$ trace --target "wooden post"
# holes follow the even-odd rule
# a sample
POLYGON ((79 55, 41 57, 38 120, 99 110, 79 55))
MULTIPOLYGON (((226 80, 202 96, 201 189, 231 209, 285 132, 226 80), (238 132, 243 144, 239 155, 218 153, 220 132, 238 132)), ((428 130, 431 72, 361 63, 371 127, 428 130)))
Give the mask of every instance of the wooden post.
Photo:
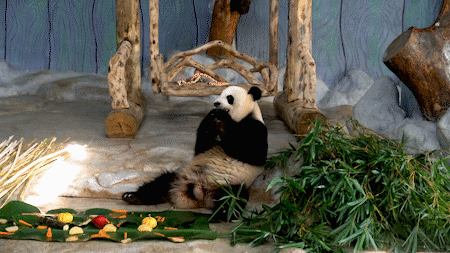
POLYGON ((278 33, 279 11, 279 0, 270 0, 270 20, 269 35, 270 39, 269 50, 269 62, 273 63, 278 69, 278 33))
POLYGON ((450 43, 450 26, 449 22, 450 18, 450 0, 445 0, 442 7, 441 12, 437 19, 432 26, 424 29, 420 29, 412 27, 403 33, 392 42, 387 49, 384 56, 383 61, 390 70, 397 75, 402 82, 411 90, 418 102, 423 117, 429 121, 438 121, 447 111, 450 107, 450 78, 448 70, 450 69, 450 57, 449 53, 450 43))
POLYGON ((140 33, 140 17, 139 0, 116 0, 117 37, 117 46, 119 47, 124 40, 128 40, 132 46, 132 51, 130 55, 129 62, 127 62, 126 75, 130 88, 128 91, 128 99, 133 102, 139 105, 142 105, 141 86, 141 56, 140 33))
POLYGON ((117 38, 118 51, 110 60, 108 69, 107 78, 110 89, 110 93, 112 100, 112 106, 114 110, 109 114, 105 122, 105 129, 109 138, 132 138, 136 133, 143 119, 145 107, 141 92, 141 58, 140 35, 140 21, 139 0, 116 0, 117 38))
POLYGON ((151 78, 152 90, 154 94, 160 93, 161 89, 161 77, 160 77, 157 65, 157 58, 159 54, 159 33, 158 35, 159 29, 159 0, 150 0, 149 7, 149 15, 150 23, 149 21, 150 37, 150 72, 151 78))
MULTIPOLYGON (((235 11, 231 12, 230 0, 216 0, 215 3, 212 16, 210 32, 209 41, 221 40, 227 44, 232 45, 238 20, 241 14, 235 11)), ((218 47, 215 47, 207 50, 207 54, 215 59, 227 57, 234 60, 233 56, 223 49, 218 47)))
POLYGON ((109 91, 111 99, 111 105, 114 110, 119 109, 126 109, 130 107, 128 99, 127 91, 128 87, 126 75, 126 64, 130 57, 132 50, 132 44, 126 40, 122 42, 115 55, 110 59, 109 63, 107 76, 107 80, 109 87, 109 91))
POLYGON ((279 116, 285 121, 289 128, 300 136, 308 133, 310 127, 307 121, 316 118, 325 118, 319 111, 315 105, 316 66, 311 54, 312 34, 311 18, 312 16, 312 0, 290 0, 289 11, 289 29, 288 56, 284 83, 283 92, 276 96, 274 100, 274 106, 279 116))

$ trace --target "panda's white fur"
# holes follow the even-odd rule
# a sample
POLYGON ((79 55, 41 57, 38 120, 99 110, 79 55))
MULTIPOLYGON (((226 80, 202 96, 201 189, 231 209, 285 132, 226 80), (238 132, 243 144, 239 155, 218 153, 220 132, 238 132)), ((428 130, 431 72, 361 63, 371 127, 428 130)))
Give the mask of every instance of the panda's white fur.
POLYGON ((220 109, 226 110, 234 121, 239 122, 251 113, 253 113, 253 118, 260 121, 264 123, 260 109, 258 103, 254 103, 254 98, 244 88, 237 86, 231 86, 226 89, 221 93, 220 97, 215 100, 214 104, 220 109), (230 105, 227 100, 227 96, 233 96, 235 101, 233 105, 230 105))
POLYGON ((179 178, 173 182, 170 192, 170 199, 177 208, 197 208, 201 207, 214 209, 216 199, 215 194, 220 187, 210 178, 214 178, 221 185, 226 185, 225 177, 231 185, 239 185, 244 181, 244 186, 248 188, 253 182, 263 171, 263 167, 251 165, 230 157, 225 153, 221 147, 215 145, 215 147, 195 157, 191 163, 182 169, 178 174, 179 178), (189 188, 190 184, 194 186, 192 193, 194 198, 188 196, 189 188))
POLYGON ((220 187, 214 182, 212 178, 222 185, 226 185, 225 178, 233 186, 240 186, 243 182, 246 190, 262 172, 267 154, 267 129, 264 123, 260 109, 256 101, 261 97, 261 90, 253 86, 249 91, 240 87, 232 86, 225 89, 214 103, 215 108, 202 121, 197 131, 197 138, 195 148, 195 155, 191 163, 175 172, 171 173, 165 173, 151 182, 145 184, 139 188, 137 192, 125 193, 122 198, 130 204, 156 204, 166 201, 170 201, 178 208, 212 208, 217 207, 217 200, 221 198, 220 187))

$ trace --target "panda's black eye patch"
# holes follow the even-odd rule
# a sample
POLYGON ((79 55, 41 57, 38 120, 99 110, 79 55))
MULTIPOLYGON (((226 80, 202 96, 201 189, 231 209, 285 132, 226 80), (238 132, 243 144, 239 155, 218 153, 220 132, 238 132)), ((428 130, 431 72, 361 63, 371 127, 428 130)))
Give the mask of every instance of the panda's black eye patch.
POLYGON ((228 103, 231 105, 234 103, 234 97, 232 95, 228 95, 227 98, 228 103))

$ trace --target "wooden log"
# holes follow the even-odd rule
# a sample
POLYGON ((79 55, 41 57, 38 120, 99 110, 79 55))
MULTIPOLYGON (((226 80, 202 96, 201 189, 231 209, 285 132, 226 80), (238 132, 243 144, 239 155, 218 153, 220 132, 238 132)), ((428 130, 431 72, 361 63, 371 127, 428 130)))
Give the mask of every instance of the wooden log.
POLYGON ((284 121, 291 131, 293 131, 300 138, 309 133, 313 124, 308 123, 317 119, 323 119, 323 121, 327 120, 325 116, 317 109, 313 108, 304 108, 301 100, 298 100, 291 102, 288 101, 288 94, 284 91, 277 95, 274 99, 274 107, 276 111, 278 116, 284 121))
POLYGON ((450 0, 445 0, 442 7, 440 15, 432 26, 422 29, 411 27, 394 40, 388 47, 382 60, 390 70, 397 75, 400 80, 411 90, 418 102, 423 117, 429 121, 438 121, 446 112, 450 106, 450 78, 449 74, 450 64, 450 56, 449 52, 450 44, 450 0))
POLYGON ((142 106, 138 105, 133 102, 130 102, 130 107, 125 109, 118 109, 111 112, 108 116, 105 122, 105 130, 109 138, 133 138, 136 134, 139 127, 144 117, 144 111, 142 106))
POLYGON ((229 68, 234 70, 237 72, 246 79, 249 83, 254 84, 264 85, 260 80, 253 75, 251 71, 246 68, 241 64, 237 62, 233 61, 229 59, 223 59, 219 61, 209 65, 207 67, 213 70, 220 68, 229 68))
POLYGON ((270 0, 270 16, 269 35, 270 39, 269 50, 269 61, 278 68, 278 34, 279 12, 279 0, 270 0))
POLYGON ((315 62, 311 54, 310 47, 306 43, 302 42, 299 46, 299 54, 300 52, 299 59, 300 63, 299 65, 300 69, 300 73, 299 88, 299 95, 303 103, 303 107, 313 109, 317 109, 315 103, 315 98, 316 76, 316 67, 315 62))
POLYGON ((225 79, 206 66, 202 64, 197 62, 187 55, 183 60, 178 63, 171 69, 167 75, 168 80, 171 81, 183 68, 188 66, 197 69, 201 72, 205 73, 209 75, 215 79, 220 82, 227 82, 225 79))
MULTIPOLYGON (((201 82, 189 85, 180 86, 175 82, 169 82, 167 89, 161 91, 162 94, 169 96, 195 97, 201 97, 213 95, 220 95, 223 90, 230 86, 229 85, 219 86, 212 86, 207 83, 201 82)), ((239 86, 249 90, 252 86, 256 86, 262 90, 262 96, 264 97, 269 96, 273 96, 274 94, 267 91, 264 87, 255 85, 247 84, 234 84, 233 82, 232 86, 239 86)))
MULTIPOLYGON (((269 68, 270 72, 270 78, 268 82, 266 80, 265 82, 269 84, 266 87, 267 90, 272 93, 276 94, 277 92, 278 72, 279 74, 278 68, 273 63, 267 62, 262 62, 258 68, 254 68, 249 71, 254 72, 260 72, 261 69, 265 68, 269 68)), ((263 78, 265 81, 264 75, 263 78)))
POLYGON ((160 80, 158 86, 157 84, 158 91, 157 93, 161 92, 161 90, 167 90, 168 84, 168 82, 167 75, 165 71, 163 59, 163 55, 162 54, 158 54, 156 57, 156 62, 155 60, 156 68, 156 69, 159 75, 160 80))
MULTIPOLYGON (((165 68, 167 69, 168 68, 180 59, 186 56, 189 56, 197 54, 202 52, 210 48, 215 47, 221 47, 227 50, 228 51, 237 58, 238 58, 247 62, 254 66, 255 68, 259 66, 259 63, 251 57, 245 54, 238 51, 231 46, 226 44, 220 40, 216 40, 216 41, 209 42, 204 45, 201 46, 194 49, 182 52, 172 57, 169 61, 165 63, 165 68)), ((266 70, 261 70, 264 71, 266 70)))
MULTIPOLYGON (((200 53, 213 47, 221 47, 228 51, 237 58, 245 61, 254 66, 249 72, 259 72, 265 81, 268 80, 270 81, 265 85, 270 88, 270 93, 275 89, 277 85, 278 75, 278 70, 276 66, 269 62, 267 62, 260 64, 255 60, 249 56, 245 54, 239 52, 230 46, 221 41, 217 41, 213 41, 194 49, 182 52, 172 57, 169 61, 164 64, 164 68, 167 69, 169 68, 180 59, 185 58, 183 63, 179 62, 168 72, 167 77, 169 81, 172 81, 175 76, 186 66, 192 66, 195 61, 191 59, 184 61, 186 57, 200 53), (270 77, 267 71, 265 68, 268 68, 270 71, 270 77)), ((223 78, 213 72, 204 72, 203 70, 199 70, 213 77, 217 80, 223 82, 227 82, 223 78)), ((201 66, 207 71, 207 66, 201 66)))
POLYGON ((143 103, 141 92, 141 58, 140 35, 140 19, 139 0, 116 0, 117 37, 117 45, 120 46, 125 39, 130 42, 132 46, 132 50, 125 69, 129 87, 128 92, 128 100, 133 102, 139 105, 143 103))
POLYGON ((315 63, 313 64, 311 49, 312 27, 311 19, 312 15, 312 0, 301 0, 297 1, 291 0, 289 7, 289 30, 288 55, 285 79, 283 90, 287 92, 288 96, 288 101, 291 102, 299 99, 304 101, 306 108, 315 108, 315 101, 307 101, 310 99, 315 97, 311 94, 307 94, 306 92, 315 91, 316 80, 311 76, 315 74, 315 63), (303 76, 307 76, 306 80, 303 76), (310 52, 305 52, 306 49, 310 52))
POLYGON ((130 107, 129 105, 127 93, 127 86, 130 86, 127 82, 126 74, 126 64, 129 59, 132 50, 132 46, 129 41, 125 40, 121 44, 114 56, 110 58, 108 69, 107 77, 107 81, 109 86, 109 91, 111 99, 111 105, 113 109, 125 109, 130 107))
POLYGON ((114 110, 109 114, 105 122, 105 130, 109 138, 130 138, 134 137, 144 117, 144 101, 141 94, 141 62, 140 39, 140 21, 139 0, 116 0, 117 38, 119 48, 116 54, 110 60, 107 78, 110 89, 110 93, 112 100, 112 106, 114 110))
POLYGON ((159 29, 159 0, 150 0, 149 7, 149 16, 150 20, 149 24, 150 34, 150 73, 151 77, 152 91, 156 94, 160 92, 161 87, 160 80, 161 80, 160 73, 157 69, 156 62, 156 58, 159 54, 159 33, 158 35, 159 29))
MULTIPOLYGON (((210 30, 210 34, 209 41, 220 40, 229 45, 232 45, 237 24, 240 15, 237 11, 231 12, 230 1, 232 0, 216 0, 214 6, 210 30)), ((207 50, 207 54, 215 59, 224 58, 226 57, 234 60, 234 56, 224 49, 220 47, 214 47, 207 50)))
POLYGON ((311 30, 312 0, 290 0, 289 11, 289 28, 288 57, 283 92, 278 94, 274 100, 274 106, 278 115, 287 125, 291 130, 301 137, 309 132, 311 126, 308 122, 316 118, 327 119, 320 112, 315 105, 316 70, 314 61, 311 54, 311 30))

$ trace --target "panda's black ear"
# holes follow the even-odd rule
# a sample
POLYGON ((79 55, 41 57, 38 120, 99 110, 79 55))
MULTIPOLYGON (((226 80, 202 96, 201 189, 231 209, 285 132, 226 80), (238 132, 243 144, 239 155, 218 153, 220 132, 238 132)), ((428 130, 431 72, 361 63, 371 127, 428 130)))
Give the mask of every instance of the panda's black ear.
POLYGON ((252 95, 254 101, 258 100, 260 99, 262 95, 262 91, 258 88, 253 86, 254 87, 251 87, 248 93, 248 94, 252 95))

